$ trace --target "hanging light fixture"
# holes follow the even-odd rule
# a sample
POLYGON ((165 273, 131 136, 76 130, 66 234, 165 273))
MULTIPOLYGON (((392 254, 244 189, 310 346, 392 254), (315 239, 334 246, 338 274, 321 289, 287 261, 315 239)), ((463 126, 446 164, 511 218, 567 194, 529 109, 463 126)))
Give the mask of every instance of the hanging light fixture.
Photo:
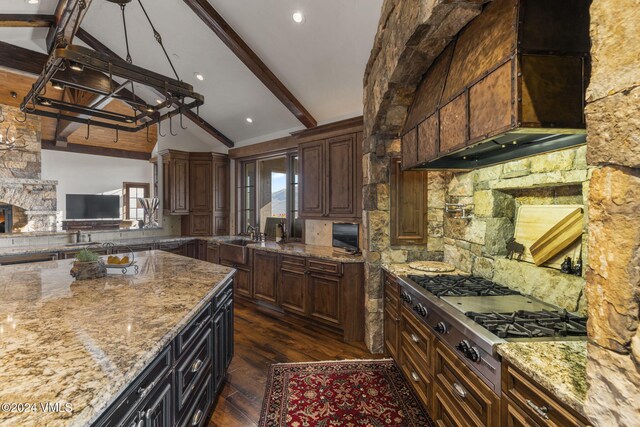
MULTIPOLYGON (((132 0, 107 0, 120 6, 127 54, 125 60, 107 55, 78 45, 55 46, 45 67, 37 80, 20 105, 21 110, 28 113, 95 126, 113 129, 117 131, 136 132, 169 118, 175 117, 195 108, 199 114, 199 108, 204 102, 204 97, 194 91, 192 86, 180 80, 175 68, 164 46, 162 37, 154 26, 141 1, 138 2, 150 26, 154 36, 173 71, 175 78, 171 78, 137 66, 133 65, 130 53, 125 10, 126 6, 132 0), (56 88, 66 87, 72 90, 91 93, 98 96, 103 106, 105 100, 114 99, 125 102, 132 107, 132 115, 101 110, 97 102, 91 105, 82 105, 83 96, 74 96, 69 100, 54 99, 46 96, 46 87, 49 82, 56 88), (80 84, 74 74, 88 70, 97 71, 109 77, 108 89, 97 84, 92 85, 80 84), (149 105, 135 95, 134 83, 150 88, 164 95, 164 99, 159 99, 158 105, 149 105), (126 97, 118 93, 130 85, 131 91, 126 97), (70 68, 74 73, 64 72, 70 68)), ((80 7, 87 7, 85 2, 79 2, 80 7)))

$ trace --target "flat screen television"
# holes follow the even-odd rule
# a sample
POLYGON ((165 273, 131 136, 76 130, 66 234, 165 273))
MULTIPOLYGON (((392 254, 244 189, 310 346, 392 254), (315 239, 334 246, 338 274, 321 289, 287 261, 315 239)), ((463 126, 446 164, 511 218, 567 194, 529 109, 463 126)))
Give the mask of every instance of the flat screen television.
POLYGON ((120 218, 120 196, 116 195, 94 195, 72 194, 66 194, 66 218, 71 220, 86 219, 115 219, 120 218))
POLYGON ((337 248, 344 249, 351 252, 359 252, 359 224, 347 223, 333 223, 332 230, 332 246, 337 248))

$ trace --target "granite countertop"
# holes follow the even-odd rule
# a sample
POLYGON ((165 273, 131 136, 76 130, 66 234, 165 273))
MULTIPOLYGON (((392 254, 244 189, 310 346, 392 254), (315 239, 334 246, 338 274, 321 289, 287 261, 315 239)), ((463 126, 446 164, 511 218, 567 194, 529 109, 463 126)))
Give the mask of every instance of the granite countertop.
POLYGON ((233 269, 160 251, 135 253, 140 272, 136 275, 111 275, 100 279, 77 282, 70 276, 71 260, 64 260, 0 267, 0 403, 52 403, 71 404, 71 412, 44 413, 40 412, 9 413, 0 411, 0 426, 83 426, 93 421, 159 353, 193 317, 233 273, 233 269))
POLYGON ((498 345, 498 353, 507 361, 527 375, 561 401, 585 417, 584 405, 587 391, 586 369, 587 359, 587 341, 548 341, 546 342, 512 342, 498 345))
POLYGON ((299 243, 288 243, 282 244, 271 241, 258 243, 246 245, 247 247, 267 251, 306 257, 311 257, 324 259, 346 263, 359 263, 364 262, 364 258, 360 255, 354 255, 344 254, 334 250, 334 248, 321 246, 307 245, 299 243))
POLYGON ((436 275, 440 274, 463 275, 467 275, 469 274, 457 269, 449 272, 429 272, 421 270, 415 269, 409 266, 409 263, 393 263, 391 264, 383 264, 382 267, 388 272, 397 277, 400 276, 404 276, 412 274, 419 275, 436 275))
POLYGON ((39 244, 24 246, 16 246, 0 247, 0 256, 28 254, 34 254, 54 252, 76 251, 85 248, 98 248, 102 246, 102 243, 110 242, 117 246, 120 245, 140 245, 157 243, 161 242, 166 243, 170 242, 195 240, 195 237, 166 236, 160 237, 145 237, 126 239, 99 241, 95 241, 93 245, 82 245, 70 244, 62 242, 58 243, 39 244))

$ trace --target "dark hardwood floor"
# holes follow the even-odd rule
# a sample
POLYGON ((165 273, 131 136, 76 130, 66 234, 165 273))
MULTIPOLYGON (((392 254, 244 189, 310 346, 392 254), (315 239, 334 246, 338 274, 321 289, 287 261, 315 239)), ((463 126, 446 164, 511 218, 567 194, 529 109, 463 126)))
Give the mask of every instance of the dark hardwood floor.
POLYGON ((246 427, 257 426, 264 394, 269 365, 277 363, 348 359, 381 358, 381 355, 372 355, 363 343, 357 344, 343 343, 341 335, 330 332, 316 326, 311 322, 257 306, 240 298, 235 299, 235 354, 230 367, 227 379, 209 423, 209 427, 246 427))

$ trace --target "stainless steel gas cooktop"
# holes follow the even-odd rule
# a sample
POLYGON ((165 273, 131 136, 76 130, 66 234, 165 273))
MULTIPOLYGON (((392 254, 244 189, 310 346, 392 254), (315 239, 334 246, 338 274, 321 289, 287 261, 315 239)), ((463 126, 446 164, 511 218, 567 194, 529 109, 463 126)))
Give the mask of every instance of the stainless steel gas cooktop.
POLYGON ((522 295, 517 291, 482 278, 472 276, 440 274, 442 275, 413 275, 401 277, 401 298, 443 341, 456 350, 458 355, 470 366, 498 393, 500 392, 500 362, 496 350, 496 346, 507 341, 553 340, 564 339, 586 339, 586 318, 571 313, 530 296, 522 295))

